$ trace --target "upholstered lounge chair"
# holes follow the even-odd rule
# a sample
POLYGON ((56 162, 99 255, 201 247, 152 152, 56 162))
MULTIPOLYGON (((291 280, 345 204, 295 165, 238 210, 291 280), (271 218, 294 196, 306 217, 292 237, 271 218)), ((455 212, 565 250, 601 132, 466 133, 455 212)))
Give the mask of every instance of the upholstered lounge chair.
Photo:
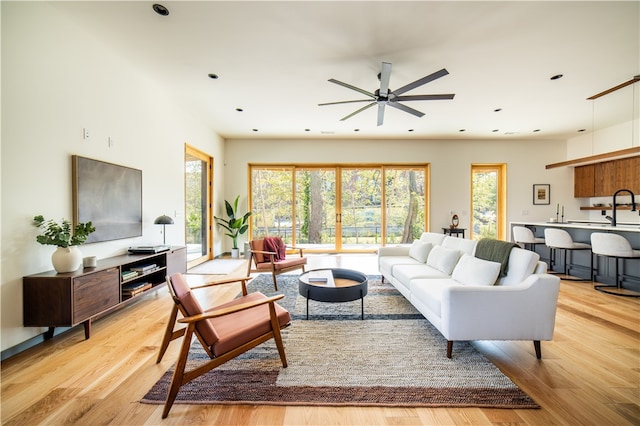
POLYGON ((278 258, 279 252, 267 249, 266 238, 253 240, 249 242, 251 253, 251 259, 249 260, 247 274, 269 272, 272 274, 275 291, 277 288, 276 278, 279 274, 301 268, 304 273, 307 262, 307 258, 303 256, 303 248, 287 247, 284 248, 291 250, 295 250, 297 254, 290 257, 278 258))
POLYGON ((279 295, 268 297, 259 292, 247 294, 246 281, 250 278, 234 279, 215 282, 191 288, 187 284, 182 274, 177 273, 167 278, 169 288, 175 303, 171 313, 157 362, 161 360, 171 340, 184 336, 180 352, 168 392, 162 418, 167 417, 181 386, 232 359, 272 338, 275 340, 283 367, 288 367, 280 330, 291 322, 290 313, 275 302, 285 296, 279 295), (191 292, 195 289, 234 282, 239 280, 242 284, 242 296, 232 301, 204 310, 191 292), (212 360, 185 372, 192 338, 194 333, 212 360), (174 331, 178 310, 185 316, 176 322, 186 324, 186 328, 174 331))

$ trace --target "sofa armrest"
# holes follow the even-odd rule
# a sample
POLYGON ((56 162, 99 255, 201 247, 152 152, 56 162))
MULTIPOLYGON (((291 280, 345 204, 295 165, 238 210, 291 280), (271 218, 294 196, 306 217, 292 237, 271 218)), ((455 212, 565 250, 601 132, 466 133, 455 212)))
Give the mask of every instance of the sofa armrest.
POLYGON ((456 285, 443 290, 441 311, 442 327, 441 333, 449 340, 550 340, 553 336, 560 279, 547 273, 528 276, 521 284, 506 286, 474 286, 456 285))
POLYGON ((389 246, 387 247, 382 247, 378 249, 378 257, 387 256, 409 256, 410 246, 389 246))

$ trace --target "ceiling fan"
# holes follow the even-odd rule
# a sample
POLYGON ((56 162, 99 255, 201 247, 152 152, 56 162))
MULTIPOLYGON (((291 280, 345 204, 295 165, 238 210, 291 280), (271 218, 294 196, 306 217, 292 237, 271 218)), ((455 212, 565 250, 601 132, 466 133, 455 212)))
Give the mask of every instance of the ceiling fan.
POLYGON ((370 97, 372 99, 366 99, 323 103, 317 104, 320 106, 364 102, 370 102, 370 103, 343 118, 339 121, 344 121, 365 110, 377 104, 378 109, 377 126, 383 125, 385 106, 388 105, 418 117, 424 116, 424 113, 398 102, 405 101, 436 100, 446 100, 453 99, 455 94, 412 95, 404 96, 400 96, 405 93, 448 74, 448 71, 444 68, 438 71, 399 88, 393 91, 389 90, 389 83, 392 63, 382 62, 382 67, 381 72, 377 75, 380 82, 380 88, 373 93, 335 79, 329 79, 328 81, 356 91, 370 97))

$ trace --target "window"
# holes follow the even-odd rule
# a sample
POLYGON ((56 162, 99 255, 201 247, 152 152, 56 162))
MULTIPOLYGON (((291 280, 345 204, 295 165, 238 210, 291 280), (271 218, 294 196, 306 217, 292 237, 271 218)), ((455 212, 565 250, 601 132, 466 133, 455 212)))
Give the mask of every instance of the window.
POLYGON ((484 238, 500 239, 504 240, 506 233, 506 164, 493 164, 479 165, 475 164, 471 166, 471 174, 472 178, 471 187, 471 238, 477 240, 484 238))

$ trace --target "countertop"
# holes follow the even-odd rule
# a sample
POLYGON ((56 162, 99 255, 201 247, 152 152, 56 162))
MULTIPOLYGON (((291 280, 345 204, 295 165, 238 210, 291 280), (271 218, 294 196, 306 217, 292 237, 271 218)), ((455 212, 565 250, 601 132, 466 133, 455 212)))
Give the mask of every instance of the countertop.
POLYGON ((587 221, 581 220, 571 220, 562 223, 556 222, 510 222, 511 226, 515 225, 526 226, 524 225, 547 227, 567 228, 593 230, 605 230, 621 232, 629 232, 640 233, 640 223, 631 223, 625 222, 614 227, 608 222, 587 221))

